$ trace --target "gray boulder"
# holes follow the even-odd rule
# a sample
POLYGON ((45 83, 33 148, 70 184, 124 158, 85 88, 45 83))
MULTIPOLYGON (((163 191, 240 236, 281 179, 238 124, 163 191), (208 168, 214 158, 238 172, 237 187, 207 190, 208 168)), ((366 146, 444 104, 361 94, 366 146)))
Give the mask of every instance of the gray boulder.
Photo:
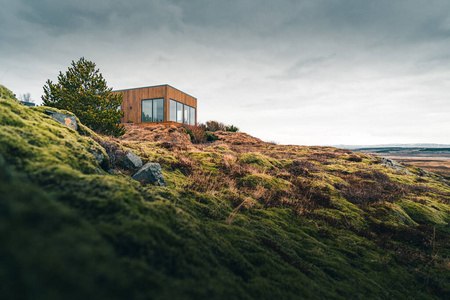
POLYGON ((74 130, 77 130, 77 121, 75 116, 72 116, 47 110, 46 109, 45 113, 50 116, 54 119, 61 124, 66 126, 74 130))
POLYGON ((166 184, 163 176, 161 171, 161 167, 159 163, 154 163, 150 162, 150 163, 145 164, 136 174, 132 176, 133 179, 142 183, 147 184, 149 183, 154 185, 161 186, 166 186, 166 184))
POLYGON ((382 161, 382 165, 392 168, 395 170, 399 171, 403 171, 404 172, 408 175, 414 175, 410 172, 400 164, 396 161, 391 159, 386 158, 382 158, 381 161, 382 161))
POLYGON ((143 164, 141 159, 133 152, 128 150, 125 154, 126 155, 117 155, 116 157, 117 161, 116 162, 117 166, 118 166, 126 170, 135 170, 141 168, 143 164))

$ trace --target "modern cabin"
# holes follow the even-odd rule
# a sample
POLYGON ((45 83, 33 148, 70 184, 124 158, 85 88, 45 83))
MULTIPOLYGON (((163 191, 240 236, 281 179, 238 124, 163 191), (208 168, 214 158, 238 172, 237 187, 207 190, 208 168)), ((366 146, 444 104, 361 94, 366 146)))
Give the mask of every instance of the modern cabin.
POLYGON ((26 106, 33 107, 35 106, 35 103, 26 101, 19 100, 20 102, 26 106))
POLYGON ((163 85, 136 88, 112 91, 115 93, 123 93, 123 100, 121 108, 125 113, 121 123, 130 122, 140 124, 166 124, 164 125, 179 124, 196 125, 197 121, 197 99, 167 84, 163 85))

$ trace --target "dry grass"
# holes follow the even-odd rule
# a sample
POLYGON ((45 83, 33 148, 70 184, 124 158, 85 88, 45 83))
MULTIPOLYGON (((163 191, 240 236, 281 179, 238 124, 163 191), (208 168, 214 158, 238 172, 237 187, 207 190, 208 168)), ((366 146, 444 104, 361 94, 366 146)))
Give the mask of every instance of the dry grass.
POLYGON ((450 159, 426 159, 398 158, 394 159, 405 165, 410 166, 418 167, 428 171, 436 173, 450 179, 450 159))
MULTIPOLYGON (((381 171, 379 166, 373 167, 363 161, 370 156, 341 149, 326 147, 313 147, 278 145, 269 144, 241 132, 214 131, 219 140, 213 143, 205 143, 193 144, 188 140, 173 142, 170 135, 187 136, 184 132, 185 128, 172 127, 138 128, 132 130, 121 142, 127 144, 134 138, 156 142, 158 147, 168 150, 175 159, 166 162, 161 158, 162 165, 172 171, 178 170, 187 178, 182 187, 184 191, 192 191, 220 197, 227 197, 235 208, 227 220, 231 224, 242 208, 251 209, 257 204, 266 207, 289 207, 298 214, 310 213, 319 208, 333 208, 333 197, 342 197, 363 208, 381 203, 392 203, 408 194, 410 199, 417 199, 423 202, 420 197, 439 197, 443 202, 447 202, 449 195, 427 185, 427 179, 422 179, 423 185, 416 179, 414 184, 400 183, 390 178, 385 171, 381 171)), ((392 171, 393 176, 399 176, 396 172, 392 171)))

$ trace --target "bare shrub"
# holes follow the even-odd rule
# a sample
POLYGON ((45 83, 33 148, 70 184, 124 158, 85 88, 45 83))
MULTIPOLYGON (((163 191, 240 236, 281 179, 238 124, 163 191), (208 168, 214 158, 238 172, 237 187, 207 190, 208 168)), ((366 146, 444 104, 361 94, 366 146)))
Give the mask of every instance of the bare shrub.
POLYGON ((308 176, 310 175, 310 171, 316 171, 318 167, 314 164, 305 160, 295 160, 290 166, 286 168, 287 171, 294 176, 308 176))
POLYGON ((388 176, 380 172, 375 171, 371 172, 357 172, 358 177, 354 175, 349 175, 345 178, 349 184, 341 187, 341 195, 347 199, 351 203, 362 205, 367 205, 379 202, 392 202, 398 199, 406 193, 406 189, 401 185, 390 180, 388 176), (360 178, 366 178, 371 180, 362 179, 360 178))
POLYGON ((202 171, 197 171, 188 176, 189 182, 185 187, 185 191, 194 191, 204 193, 208 193, 214 195, 223 188, 226 187, 226 182, 230 181, 225 181, 219 176, 214 176, 213 174, 202 171))
POLYGON ((183 125, 183 126, 188 134, 189 134, 192 143, 197 144, 205 143, 207 141, 206 132, 202 125, 183 125))
POLYGON ((190 158, 184 156, 178 155, 175 162, 169 162, 169 167, 170 165, 172 169, 179 169, 183 174, 187 176, 191 175, 194 171, 198 169, 198 165, 197 162, 190 158))
POLYGON ((215 132, 216 131, 226 131, 227 127, 226 125, 220 122, 211 120, 206 122, 206 130, 209 131, 215 132))
POLYGON ((235 163, 230 159, 225 159, 218 162, 218 166, 222 173, 222 174, 234 179, 242 177, 246 175, 250 174, 250 172, 249 168, 243 167, 242 165, 235 163))
POLYGON ((331 199, 329 195, 329 190, 327 189, 311 186, 310 182, 304 180, 294 179, 292 182, 293 186, 292 191, 298 198, 303 199, 303 208, 307 211, 311 211, 318 207, 323 207, 328 208, 332 207, 331 199))
POLYGON ((162 148, 176 152, 182 151, 186 151, 188 148, 186 144, 184 144, 169 142, 166 141, 161 143, 158 145, 162 148))
POLYGON ((348 161, 355 162, 362 162, 362 158, 361 157, 354 154, 351 154, 347 159, 348 161))
POLYGON ((362 170, 355 172, 353 175, 363 179, 372 180, 382 183, 390 183, 391 181, 388 175, 386 175, 386 173, 381 172, 377 170, 365 171, 362 170))
POLYGON ((339 157, 339 155, 335 153, 329 152, 313 152, 309 157, 309 159, 319 162, 324 165, 330 164, 330 159, 335 159, 339 157))

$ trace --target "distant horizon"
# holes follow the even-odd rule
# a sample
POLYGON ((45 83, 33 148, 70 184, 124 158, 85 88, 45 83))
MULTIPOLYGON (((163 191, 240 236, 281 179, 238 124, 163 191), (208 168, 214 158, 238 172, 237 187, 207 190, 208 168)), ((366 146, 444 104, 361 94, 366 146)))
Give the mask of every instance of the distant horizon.
POLYGON ((356 147, 360 148, 362 147, 373 148, 394 147, 413 148, 417 147, 432 148, 446 148, 450 147, 450 144, 430 143, 393 143, 391 144, 344 144, 330 145, 333 147, 340 147, 344 146, 349 147, 356 147))

